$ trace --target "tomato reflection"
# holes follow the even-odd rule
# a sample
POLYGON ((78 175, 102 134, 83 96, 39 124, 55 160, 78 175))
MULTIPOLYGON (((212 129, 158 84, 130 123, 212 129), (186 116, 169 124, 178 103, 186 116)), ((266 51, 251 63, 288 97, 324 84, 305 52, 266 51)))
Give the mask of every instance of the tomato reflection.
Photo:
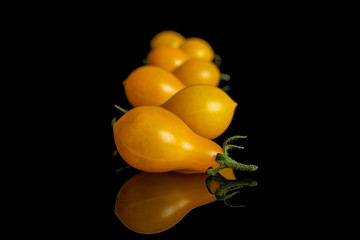
POLYGON ((209 176, 205 173, 189 174, 184 174, 176 172, 154 173, 141 172, 133 176, 123 185, 118 193, 115 205, 115 214, 125 226, 135 232, 145 234, 155 234, 167 230, 175 225, 189 212, 193 209, 217 200, 217 196, 213 193, 219 189, 220 185, 217 181, 207 181, 209 176))

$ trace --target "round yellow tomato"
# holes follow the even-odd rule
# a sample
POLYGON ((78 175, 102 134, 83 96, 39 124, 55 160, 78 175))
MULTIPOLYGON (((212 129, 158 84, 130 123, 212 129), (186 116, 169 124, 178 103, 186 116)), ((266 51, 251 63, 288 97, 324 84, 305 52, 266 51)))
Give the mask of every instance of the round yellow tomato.
POLYGON ((181 90, 160 106, 167 109, 178 116, 197 134, 208 139, 213 139, 221 135, 229 126, 232 120, 237 103, 232 100, 224 91, 216 87, 205 85, 192 85, 181 90))
POLYGON ((185 38, 184 36, 177 32, 168 30, 166 31, 164 31, 160 32, 153 37, 150 42, 150 45, 152 49, 162 46, 168 46, 178 48, 184 42, 185 38))
POLYGON ((201 59, 190 59, 178 67, 172 73, 177 76, 186 86, 189 86, 198 84, 202 84, 214 86, 218 86, 220 82, 220 70, 213 62, 201 59))
POLYGON ((147 57, 147 63, 150 65, 154 65, 162 68, 166 70, 171 72, 172 71, 176 68, 181 65, 189 59, 189 56, 182 50, 181 49, 168 46, 162 46, 151 50, 148 54, 147 57))
POLYGON ((176 76, 169 72, 159 67, 155 66, 141 66, 130 73, 123 83, 124 88, 126 96, 129 102, 133 106, 139 106, 146 105, 159 106, 166 101, 176 93, 185 87, 185 86, 176 76))
POLYGON ((215 54, 210 44, 206 41, 204 39, 198 38, 192 37, 194 38, 187 38, 180 47, 186 54, 190 56, 190 58, 197 58, 206 60, 211 61, 214 59, 215 54))

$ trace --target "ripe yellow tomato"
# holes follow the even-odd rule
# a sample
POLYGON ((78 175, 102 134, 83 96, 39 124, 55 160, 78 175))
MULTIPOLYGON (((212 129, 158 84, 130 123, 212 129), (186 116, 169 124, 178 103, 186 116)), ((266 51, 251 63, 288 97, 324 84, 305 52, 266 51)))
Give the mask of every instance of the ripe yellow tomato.
MULTIPOLYGON (((175 225, 189 212, 193 209, 206 204, 216 201, 215 195, 210 193, 206 186, 206 180, 209 175, 203 174, 193 174, 189 175, 172 172, 164 173, 151 173, 141 172, 129 179, 121 188, 118 193, 115 204, 115 213, 119 220, 128 228, 135 232, 143 234, 155 234, 169 229, 175 225)), ((211 185, 211 192, 215 192, 219 185, 217 182, 213 181, 211 185)))
POLYGON ((123 83, 125 89, 125 93, 128 100, 131 105, 135 107, 138 106, 147 105, 158 106, 162 104, 166 101, 176 93, 185 87, 185 86, 176 76, 169 72, 159 67, 155 66, 141 66, 130 73, 123 83))
POLYGON ((177 76, 186 86, 189 86, 199 84, 204 84, 214 86, 218 86, 220 82, 220 70, 213 62, 201 59, 190 59, 178 67, 172 73, 177 76))
POLYGON ((224 91, 216 87, 205 85, 192 85, 181 90, 160 106, 167 109, 178 116, 197 134, 208 139, 213 139, 221 135, 229 126, 232 120, 237 103, 232 100, 224 91))
POLYGON ((169 30, 165 31, 160 32, 153 37, 150 42, 150 45, 152 49, 162 46, 168 46, 178 48, 184 42, 185 38, 184 36, 177 32, 169 30))
POLYGON ((120 155, 128 164, 140 170, 148 172, 162 172, 186 169, 204 172, 210 167, 217 168, 219 165, 215 160, 217 153, 223 153, 223 149, 216 143, 210 140, 204 138, 196 134, 177 116, 164 108, 151 106, 141 106, 132 109, 127 112, 113 125, 115 144, 120 155))
POLYGON ((162 107, 148 106, 140 106, 132 109, 125 113, 113 126, 114 139, 117 150, 121 157, 131 166, 140 170, 148 172, 162 172, 182 170, 191 170, 205 172, 210 175, 214 175, 220 170, 224 168, 232 168, 244 171, 255 171, 258 167, 254 165, 246 165, 235 161, 228 156, 227 150, 238 146, 233 145, 227 145, 228 142, 235 138, 244 138, 236 136, 228 139, 223 144, 225 151, 216 143, 210 140, 200 136, 193 132, 178 116, 162 107))
POLYGON ((215 54, 210 44, 206 41, 204 39, 198 38, 192 37, 194 38, 187 38, 180 47, 186 54, 190 56, 190 58, 197 58, 206 60, 211 61, 214 59, 215 54))
POLYGON ((162 46, 151 50, 148 54, 147 57, 147 63, 150 65, 154 65, 162 68, 166 70, 171 72, 172 71, 176 68, 181 65, 189 59, 189 56, 182 50, 181 49, 168 46, 162 46))

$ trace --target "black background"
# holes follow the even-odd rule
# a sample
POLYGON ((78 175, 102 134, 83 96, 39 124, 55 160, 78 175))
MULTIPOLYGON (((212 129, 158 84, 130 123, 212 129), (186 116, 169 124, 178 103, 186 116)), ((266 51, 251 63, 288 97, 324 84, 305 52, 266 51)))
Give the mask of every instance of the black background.
POLYGON ((297 236, 313 230, 316 226, 317 214, 309 214, 303 206, 309 202, 307 181, 304 177, 309 161, 301 147, 309 142, 302 137, 307 134, 307 118, 302 114, 309 84, 305 87, 308 75, 309 61, 308 51, 315 33, 302 18, 293 17, 291 12, 281 15, 264 12, 245 15, 231 12, 226 15, 211 14, 207 17, 183 14, 181 19, 176 15, 159 13, 155 16, 131 15, 123 15, 127 10, 122 8, 121 13, 103 11, 83 12, 79 15, 61 15, 54 21, 45 24, 43 18, 39 23, 42 37, 38 39, 42 48, 43 68, 42 76, 52 84, 46 83, 48 91, 44 94, 50 100, 44 109, 49 120, 41 122, 51 135, 44 139, 49 151, 41 165, 50 169, 39 182, 44 187, 40 192, 45 195, 36 203, 46 210, 40 224, 58 235, 98 236, 104 239, 120 238, 131 239, 166 239, 179 236, 187 237, 195 235, 204 237, 247 236, 265 234, 273 236, 297 236), (228 137, 235 135, 248 135, 243 144, 247 148, 236 155, 242 162, 258 164, 259 170, 253 173, 237 173, 238 178, 250 178, 258 181, 258 187, 244 190, 237 199, 248 207, 233 209, 218 201, 195 209, 175 226, 167 231, 153 236, 139 235, 126 228, 114 215, 114 206, 117 193, 125 182, 139 171, 131 168, 116 174, 117 169, 126 165, 119 157, 115 158, 111 154, 115 150, 110 119, 122 116, 114 107, 115 103, 127 109, 131 108, 125 97, 122 82, 132 70, 140 66, 150 49, 149 42, 154 35, 163 30, 174 30, 188 37, 199 37, 205 39, 222 58, 221 71, 231 75, 229 96, 238 103, 233 121, 227 131, 214 141, 220 144, 228 137), (299 223, 300 218, 306 216, 308 221, 299 223), (46 187, 43 182, 52 184, 46 187))
POLYGON ((169 21, 165 23, 147 23, 141 22, 135 25, 120 24, 120 26, 102 27, 98 28, 102 37, 95 48, 98 52, 94 71, 98 78, 91 81, 96 89, 84 103, 93 105, 100 113, 90 111, 87 117, 94 118, 99 121, 96 130, 99 128, 101 139, 97 139, 94 147, 99 153, 98 159, 90 160, 94 167, 91 179, 93 183, 90 195, 90 206, 86 205, 90 215, 84 214, 87 223, 90 217, 92 226, 89 231, 101 232, 118 237, 133 237, 145 239, 167 239, 178 236, 198 235, 204 237, 243 235, 259 235, 268 230, 276 235, 282 233, 284 227, 295 227, 296 223, 290 217, 295 209, 295 197, 289 192, 287 180, 282 173, 283 166, 281 151, 285 154, 283 141, 284 126, 290 135, 293 128, 289 128, 288 123, 293 116, 281 113, 281 119, 277 115, 279 111, 286 111, 291 105, 284 98, 293 90, 286 88, 290 72, 288 68, 287 57, 292 52, 291 37, 286 33, 286 27, 278 27, 275 23, 253 22, 249 25, 235 20, 234 22, 227 22, 217 26, 210 26, 202 22, 174 24, 169 21), (245 203, 247 207, 243 209, 232 209, 218 202, 197 208, 192 211, 174 227, 162 233, 151 236, 142 236, 126 228, 114 215, 114 203, 117 193, 124 182, 138 171, 128 169, 116 175, 115 170, 125 165, 121 158, 113 158, 111 154, 114 149, 110 120, 121 115, 113 106, 114 102, 130 110, 131 107, 124 96, 122 82, 132 70, 141 65, 143 59, 150 49, 149 42, 154 35, 163 30, 175 30, 187 37, 199 37, 207 40, 213 47, 215 52, 221 55, 222 59, 221 71, 231 75, 231 90, 227 93, 239 104, 232 123, 227 131, 215 141, 221 144, 226 137, 237 135, 248 135, 248 139, 244 142, 246 149, 243 153, 239 153, 239 158, 244 157, 243 161, 259 165, 259 171, 251 174, 239 174, 239 177, 255 179, 259 183, 257 187, 245 190, 238 200, 245 203), (279 197, 278 192, 283 192, 279 197), (283 207, 287 208, 285 213, 283 207))

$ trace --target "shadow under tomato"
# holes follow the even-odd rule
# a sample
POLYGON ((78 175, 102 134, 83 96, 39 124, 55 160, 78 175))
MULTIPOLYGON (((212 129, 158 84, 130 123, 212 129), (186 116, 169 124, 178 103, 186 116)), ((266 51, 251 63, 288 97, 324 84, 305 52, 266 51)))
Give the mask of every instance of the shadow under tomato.
POLYGON ((219 174, 213 178, 204 173, 190 174, 184 174, 176 172, 154 173, 140 172, 129 179, 121 188, 118 193, 115 204, 115 213, 118 218, 126 227, 135 232, 143 234, 154 234, 162 232, 174 226, 188 213, 193 209, 203 205, 208 204, 217 200, 223 200, 235 194, 232 190, 245 186, 255 186, 258 184, 253 180, 228 180, 219 174))

